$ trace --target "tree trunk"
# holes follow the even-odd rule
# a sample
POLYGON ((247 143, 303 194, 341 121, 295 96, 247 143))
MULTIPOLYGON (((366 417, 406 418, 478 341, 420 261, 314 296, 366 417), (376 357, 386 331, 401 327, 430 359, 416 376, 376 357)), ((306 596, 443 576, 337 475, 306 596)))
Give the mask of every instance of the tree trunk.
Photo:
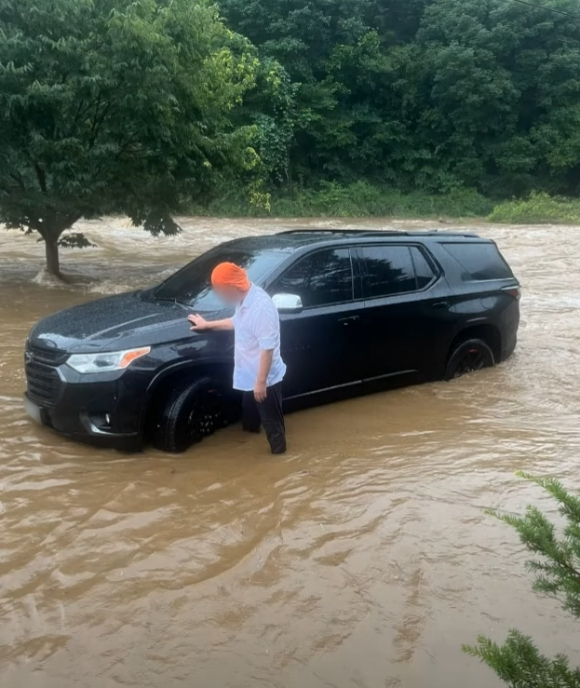
POLYGON ((47 272, 60 279, 61 277, 59 260, 58 239, 55 240, 45 239, 46 263, 47 272))

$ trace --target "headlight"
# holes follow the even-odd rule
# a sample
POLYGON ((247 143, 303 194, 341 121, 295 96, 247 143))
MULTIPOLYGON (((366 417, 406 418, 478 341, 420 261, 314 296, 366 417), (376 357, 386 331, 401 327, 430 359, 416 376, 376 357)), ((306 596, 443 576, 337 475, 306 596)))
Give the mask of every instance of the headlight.
POLYGON ((152 347, 143 347, 141 348, 128 350, 117 352, 89 354, 75 354, 70 356, 67 360, 67 365, 80 373, 90 373, 107 372, 126 368, 135 360, 150 353, 152 347))

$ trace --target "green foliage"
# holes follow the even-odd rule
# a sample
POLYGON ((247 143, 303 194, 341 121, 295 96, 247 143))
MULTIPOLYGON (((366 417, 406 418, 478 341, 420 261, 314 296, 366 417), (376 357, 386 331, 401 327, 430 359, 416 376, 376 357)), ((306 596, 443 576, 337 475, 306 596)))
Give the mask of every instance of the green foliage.
POLYGON ((463 647, 464 651, 474 657, 478 658, 493 669, 499 678, 511 688, 578 688, 580 684, 580 669, 570 669, 568 660, 564 655, 559 655, 552 659, 543 656, 535 646, 531 638, 512 630, 504 644, 500 646, 484 637, 478 637, 478 647, 463 647))
POLYGON ((72 232, 68 232, 59 239, 58 246, 65 248, 93 248, 97 246, 89 241, 84 234, 80 233, 72 232))
MULTIPOLYGON (((519 475, 537 484, 549 493, 557 503, 559 513, 565 524, 559 533, 556 528, 540 510, 533 506, 528 506, 524 516, 514 516, 489 512, 515 529, 527 550, 541 558, 527 561, 526 568, 535 575, 534 590, 553 596, 561 602, 563 608, 580 619, 580 497, 568 492, 558 480, 535 478, 521 472, 519 475)), ((550 660, 540 653, 530 638, 512 629, 505 643, 501 646, 484 637, 479 637, 477 646, 464 646, 464 651, 482 660, 511 688, 580 688, 580 668, 570 669, 568 659, 561 654, 550 660)))
POLYGON ((526 199, 506 201, 495 206, 487 219, 491 222, 514 224, 526 224, 559 223, 580 224, 580 201, 570 199, 556 198, 551 197, 544 193, 533 193, 526 199))
POLYGON ((580 193, 580 23, 549 9, 577 15, 577 0, 544 0, 538 8, 502 0, 281 0, 217 0, 225 25, 210 0, 3 0, 0 4, 0 222, 42 235, 51 271, 58 273, 57 244, 83 246, 82 238, 61 236, 78 218, 123 212, 155 234, 179 231, 171 216, 189 208, 222 214, 437 216, 487 216, 498 222, 580 222, 580 205, 562 200, 580 193))
POLYGON ((28 232, 37 231, 46 242, 50 271, 58 273, 57 240, 79 217, 91 218, 106 213, 124 213, 153 233, 171 233, 179 230, 172 217, 191 198, 207 198, 230 180, 249 175, 258 162, 251 146, 252 128, 232 126, 231 113, 242 101, 245 92, 254 85, 258 61, 249 43, 226 28, 219 20, 215 9, 203 0, 52 0, 49 4, 30 0, 3 0, 0 11, 0 221, 28 232))
POLYGON ((277 61, 282 65, 294 85, 293 104, 295 115, 292 122, 293 144, 290 151, 289 180, 307 184, 321 178, 348 181, 375 174, 391 180, 395 173, 386 157, 392 147, 400 150, 408 142, 401 110, 402 91, 394 92, 403 68, 396 51, 397 45, 414 38, 426 0, 313 0, 306 4, 300 0, 220 0, 219 6, 229 24, 254 42, 264 59, 277 61))
MULTIPOLYGON (((580 102, 580 22, 572 22, 564 16, 544 10, 498 0, 436 0, 426 11, 417 38, 424 67, 420 76, 422 86, 429 89, 429 98, 419 116, 419 124, 429 124, 430 148, 438 147, 440 163, 468 185, 477 184, 484 192, 500 195, 507 190, 516 195, 540 188, 577 189, 580 158, 577 153, 578 117, 577 107, 580 102), (566 142, 570 136, 572 144, 569 148, 566 142)), ((578 12, 575 0, 552 0, 542 5, 573 13, 578 12)))
POLYGON ((292 118, 283 129, 274 120, 261 121, 264 136, 262 150, 283 148, 288 154, 287 172, 274 178, 303 186, 325 181, 348 184, 361 179, 407 191, 416 190, 447 194, 456 188, 469 187, 495 198, 525 197, 532 189, 553 194, 576 195, 580 180, 580 23, 549 9, 577 14, 577 0, 544 0, 539 8, 498 0, 309 0, 219 0, 220 7, 230 25, 251 39, 263 58, 280 63, 291 81, 292 118))
POLYGON ((293 198, 274 200, 272 204, 272 213, 281 216, 316 216, 343 217, 386 216, 403 218, 408 217, 474 217, 484 215, 490 207, 490 203, 476 192, 465 189, 457 189, 447 194, 431 195, 421 192, 403 193, 397 190, 372 185, 365 182, 358 182, 345 186, 335 183, 325 182, 318 189, 302 191, 293 198))
POLYGON ((330 182, 323 182, 315 188, 296 190, 293 194, 283 191, 274 192, 269 199, 269 209, 260 206, 248 204, 245 193, 240 189, 211 203, 208 207, 192 204, 188 210, 194 214, 208 214, 216 216, 257 216, 296 217, 356 217, 439 218, 482 217, 487 216, 494 204, 476 192, 468 189, 457 189, 447 194, 435 195, 420 191, 405 193, 392 188, 376 186, 364 181, 346 185, 330 182))
POLYGON ((543 513, 533 506, 528 506, 523 517, 491 513, 515 529, 525 547, 530 551, 544 558, 527 562, 527 568, 535 574, 534 590, 555 596, 561 599, 563 608, 580 618, 580 497, 570 494, 558 480, 535 478, 521 472, 521 476, 537 484, 549 493, 558 505, 558 511, 566 522, 561 535, 543 513))
POLYGON ((256 75, 256 87, 247 93, 239 116, 241 121, 251 122, 254 132, 252 144, 258 153, 261 167, 272 182, 281 185, 289 180, 290 150, 293 144, 295 129, 298 119, 295 97, 297 86, 292 83, 286 71, 278 62, 267 58, 260 63, 256 75))

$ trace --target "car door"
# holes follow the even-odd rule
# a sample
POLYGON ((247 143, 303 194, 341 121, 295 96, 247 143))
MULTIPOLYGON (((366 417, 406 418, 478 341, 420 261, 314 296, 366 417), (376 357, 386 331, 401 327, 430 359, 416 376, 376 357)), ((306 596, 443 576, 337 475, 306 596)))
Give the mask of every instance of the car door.
POLYGON ((358 250, 358 257, 361 262, 363 273, 362 281, 365 304, 361 335, 365 352, 363 378, 367 380, 416 374, 426 378, 435 373, 438 362, 437 341, 446 336, 451 316, 448 302, 449 288, 433 258, 419 245, 384 244, 360 246, 358 250))
POLYGON ((299 296, 303 306, 301 312, 287 313, 281 312, 281 354, 288 368, 284 383, 284 397, 289 398, 360 382, 362 370, 360 353, 357 347, 358 336, 364 304, 359 276, 354 270, 350 247, 333 247, 315 250, 297 260, 268 290, 271 295, 288 294, 299 296))

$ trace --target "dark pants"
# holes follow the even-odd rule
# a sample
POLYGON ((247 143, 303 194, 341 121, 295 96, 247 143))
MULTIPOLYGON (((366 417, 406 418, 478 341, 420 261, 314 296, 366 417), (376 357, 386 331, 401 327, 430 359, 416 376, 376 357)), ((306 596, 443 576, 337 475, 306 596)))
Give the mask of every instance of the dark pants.
POLYGON ((285 426, 282 405, 282 395, 281 382, 268 388, 266 398, 262 403, 257 403, 252 392, 243 392, 242 421, 243 429, 248 432, 259 432, 262 425, 273 454, 283 454, 286 450, 285 426))

